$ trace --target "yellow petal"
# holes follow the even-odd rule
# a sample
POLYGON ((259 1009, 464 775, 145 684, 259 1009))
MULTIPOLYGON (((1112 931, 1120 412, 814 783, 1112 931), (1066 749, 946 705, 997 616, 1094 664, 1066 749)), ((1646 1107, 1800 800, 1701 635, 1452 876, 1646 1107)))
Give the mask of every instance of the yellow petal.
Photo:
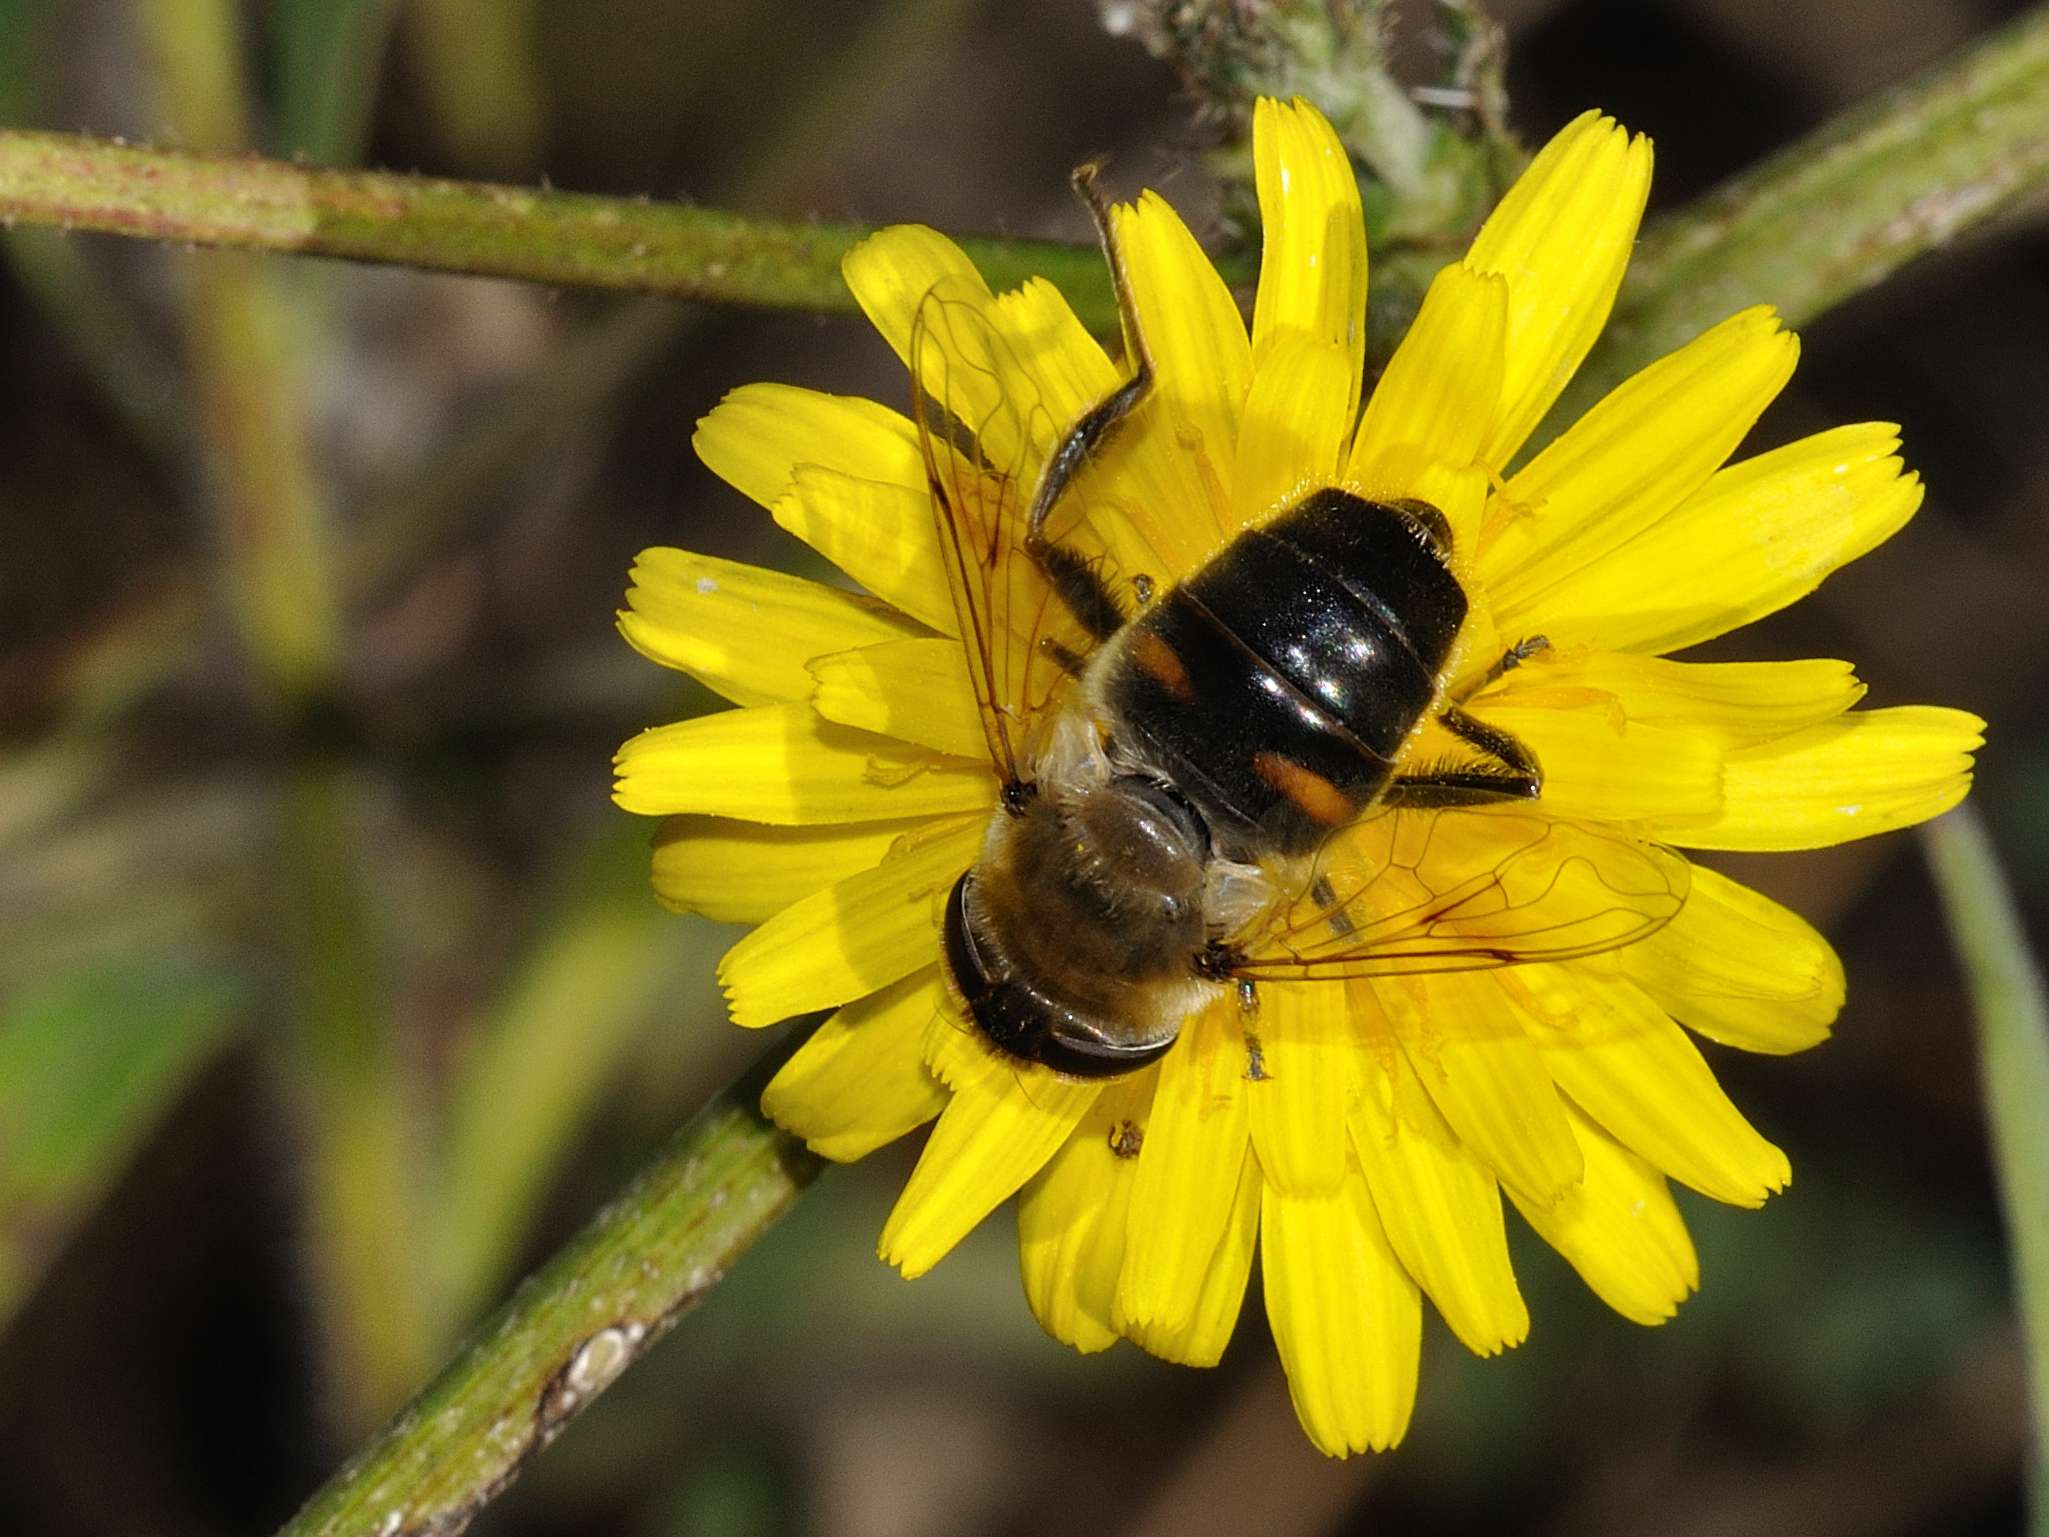
POLYGON ((1844 971, 1829 943, 1797 914, 1714 871, 1696 865, 1688 898, 1675 920, 1648 938, 1614 953, 1614 965, 1661 1007, 1700 1035, 1746 1050, 1780 1054, 1806 1049, 1825 1038, 1844 1001, 1844 971))
POLYGON ((1660 827, 1660 834, 1680 846, 1729 850, 1785 850, 1824 847, 1919 823, 1950 809, 1962 799, 1971 784, 1971 755, 1982 745, 1984 721, 1966 712, 1934 707, 1901 707, 1852 714, 1731 755, 1726 766, 1724 802, 1719 816, 1703 823, 1673 823, 1660 827))
POLYGON ((897 840, 925 825, 924 819, 792 827, 781 827, 708 816, 677 816, 666 819, 657 831, 652 855, 652 882, 657 898, 673 910, 695 913, 719 922, 758 923, 845 877, 879 864, 897 840))
POLYGON ((971 863, 984 835, 984 819, 974 816, 941 820, 900 841, 880 865, 850 876, 780 912, 735 945, 721 961, 718 974, 736 1024, 762 1026, 810 1010, 842 1004, 898 980, 937 958, 939 912, 953 883, 971 863))
POLYGON ((984 755, 987 749, 963 647, 958 640, 943 637, 900 639, 817 657, 808 666, 817 686, 812 705, 827 719, 911 742, 962 758, 984 755))
POLYGON ((1331 1194, 1345 1179, 1348 1141, 1345 1116, 1358 1087, 1353 1063, 1360 1052, 1360 1033, 1352 1022, 1346 988, 1340 983, 1282 982, 1261 990, 1259 1011, 1250 1022, 1260 1044, 1259 1066, 1245 1086, 1250 1134, 1267 1184, 1294 1194, 1331 1194))
POLYGON ((1571 1264, 1596 1294, 1614 1310, 1640 1324, 1653 1325, 1667 1321, 1699 1284, 1698 1259, 1687 1230, 1662 1176, 1575 1111, 1572 1125, 1586 1159, 1585 1177, 1550 1208, 1533 1206, 1509 1191, 1530 1226, 1571 1264))
POLYGON ((1417 1380, 1421 1314, 1417 1286, 1396 1259, 1373 1208, 1363 1176, 1355 1170, 1335 1195, 1293 1196, 1268 1188, 1262 1200, 1262 1269, 1267 1310, 1298 1417, 1315 1446, 1331 1457, 1392 1446, 1403 1437, 1412 1411, 1417 1380))
MULTIPOLYGON (((1243 1155, 1239 1178, 1222 1236, 1206 1267, 1192 1307, 1173 1323, 1138 1323, 1118 1312, 1117 1322, 1122 1332, 1149 1353, 1179 1364, 1202 1367, 1216 1366, 1232 1336, 1242 1305, 1257 1241, 1263 1187, 1257 1160, 1247 1147, 1243 1155)), ((1124 1282, 1120 1276, 1119 1297, 1124 1293, 1124 1282)), ((1130 1266, 1127 1234, 1127 1271, 1130 1266)))
POLYGON ((1502 275, 1510 288, 1505 337, 1506 363, 1497 422, 1481 456, 1495 469, 1505 466, 1560 393, 1606 321, 1631 250, 1649 188, 1651 145, 1597 112, 1577 117, 1542 149, 1482 227, 1462 265, 1472 272, 1502 275))
POLYGON ((1709 735, 1728 748, 1779 737, 1833 718, 1851 708, 1865 693, 1847 662, 1824 660, 1748 663, 1689 663, 1610 652, 1577 651, 1569 656, 1555 649, 1530 659, 1474 704, 1488 713, 1499 707, 1606 708, 1631 723, 1709 735))
POLYGON ((1712 733, 1703 730, 1663 728, 1634 719, 1612 695, 1587 691, 1573 698, 1571 707, 1533 706, 1488 699, 1476 702, 1474 713, 1518 738, 1534 752, 1543 772, 1541 804, 1548 813, 1563 818, 1624 821, 1661 817, 1710 817, 1721 807, 1724 749, 1712 733))
POLYGON ((1249 1151, 1245 1076, 1249 1061, 1236 1001, 1226 998, 1188 1021, 1179 1040, 1163 1059, 1132 1201, 1126 1263, 1119 1288, 1119 1310, 1135 1327, 1158 1326, 1172 1333, 1196 1316, 1212 1260, 1226 1234, 1233 1201, 1249 1151))
POLYGON ((1394 1252, 1464 1345, 1484 1357, 1518 1344, 1528 1335, 1529 1317, 1510 1265, 1500 1196, 1495 1178, 1457 1138, 1398 1055, 1384 1067, 1370 1056, 1366 1061, 1367 1086, 1353 1112, 1351 1130, 1374 1204, 1394 1252))
POLYGON ((964 1078, 953 1086, 953 1098, 936 1125, 917 1166, 885 1224, 878 1250, 885 1261, 898 1267, 907 1278, 922 1275, 1001 1202, 1033 1176, 1066 1140, 1100 1094, 1101 1084, 1037 1074, 1027 1084, 1015 1075, 998 1072, 964 1078))
POLYGON ((1047 1333, 1085 1353, 1101 1351, 1117 1341, 1113 1302, 1124 1254, 1126 1219, 1154 1076, 1149 1071, 1110 1084, 1047 1164, 1026 1185, 1017 1207, 1020 1263, 1027 1300, 1047 1333))
POLYGON ((912 424, 898 412, 863 398, 835 396, 795 386, 754 382, 733 390, 699 423, 692 443, 701 460, 723 479, 765 507, 772 507, 788 488, 798 465, 817 465, 857 478, 923 490, 924 466, 912 424))
POLYGON ((1559 645, 1582 643, 1628 651, 1667 652, 1697 644, 1770 614, 1808 594, 1832 572, 1869 551, 1904 526, 1922 501, 1923 487, 1897 457, 1897 427, 1875 422, 1825 431, 1724 468, 1664 518, 1577 573, 1572 583, 1528 618, 1559 645))
MULTIPOLYGON (((1057 535, 1069 541, 1085 537, 1104 548, 1116 572, 1172 575, 1199 561, 1216 540, 1207 500, 1176 435, 1150 414, 1164 403, 1156 392, 1091 456, 1051 521, 1057 535)), ((1042 464, 1075 424, 1120 386, 1124 378, 1078 320, 1057 288, 1041 278, 995 300, 989 315, 1007 347, 1001 358, 1011 408, 1031 415, 1032 455, 1020 467, 1034 483, 1042 464)), ((981 432, 984 446, 1002 453, 1003 434, 992 429, 1008 419, 1001 413, 981 432)), ((1019 485, 1020 504, 1029 498, 1036 485, 1019 485)))
POLYGON ((916 627, 874 600, 779 572, 670 548, 651 548, 637 556, 619 627, 628 642, 649 659, 689 674, 739 704, 760 704, 801 700, 811 692, 806 658, 915 634, 916 627))
POLYGON ((941 1006, 942 987, 936 968, 927 968, 841 1009, 825 1020, 776 1074, 762 1094, 762 1112, 822 1156, 838 1161, 856 1160, 932 1119, 944 1109, 949 1096, 924 1068, 919 1050, 929 1017, 941 1006))
POLYGON ((958 1005, 949 993, 942 1008, 930 1020, 922 1045, 924 1064, 943 1085, 952 1088, 986 1080, 992 1083, 1008 1075, 1016 1078, 1029 1093, 1040 1076, 1051 1077, 1049 1071, 1037 1065, 1020 1063, 989 1043, 976 1026, 962 1016, 958 1005))
MULTIPOLYGON (((969 258, 953 241, 933 229, 918 225, 897 225, 881 229, 849 250, 841 264, 842 275, 860 307, 903 362, 908 365, 912 323, 918 307, 932 287, 944 278, 988 298, 988 290, 969 258)), ((922 485, 922 467, 917 480, 922 485)))
POLYGON ((1206 458, 1217 482, 1225 481, 1236 452, 1237 418, 1252 377, 1252 356, 1244 322, 1229 291, 1177 213, 1159 194, 1147 191, 1134 203, 1112 211, 1143 336, 1155 368, 1155 394, 1172 412, 1170 441, 1177 456, 1206 458))
POLYGON ((1350 357, 1337 345, 1304 332, 1278 332, 1263 349, 1244 408, 1232 477, 1233 513, 1240 524, 1262 519, 1292 507, 1306 492, 1335 482, 1342 442, 1350 426, 1345 393, 1350 357))
POLYGON ((774 824, 816 824, 888 820, 994 808, 996 781, 987 764, 939 758, 924 750, 825 721, 807 705, 773 705, 723 711, 642 732, 624 744, 615 759, 618 775, 614 798, 623 809, 642 814, 705 813, 774 824))
POLYGON ((1121 376, 1099 343, 1082 326, 1058 288, 1043 278, 1035 278, 994 300, 990 312, 993 323, 1012 349, 1015 363, 1031 382, 1038 404, 1044 407, 1056 432, 1063 431, 1117 388, 1121 376))
POLYGON ((1503 339, 1509 289, 1502 278, 1453 265, 1438 272, 1415 319, 1369 398, 1351 454, 1349 478, 1371 494, 1390 493, 1388 465, 1408 456, 1461 469, 1478 462, 1498 416, 1503 364, 1503 339))
POLYGON ((931 497, 922 479, 916 487, 859 478, 830 469, 806 465, 795 470, 788 491, 773 504, 772 514, 777 524, 812 547, 881 599, 943 635, 956 634, 956 615, 942 560, 931 497))
POLYGON ((1554 1200, 1581 1176, 1580 1156, 1554 1085, 1511 1004, 1490 975, 1454 972, 1376 986, 1375 994, 1391 1020, 1409 1065, 1459 1139, 1506 1185, 1541 1205, 1554 1200))
POLYGON ((1593 1121, 1663 1173, 1719 1201, 1753 1208, 1789 1183, 1791 1168, 1783 1152, 1759 1135, 1725 1095, 1698 1050, 1660 1007, 1625 979, 1610 979, 1570 966, 1539 965, 1518 968, 1511 981, 1529 990, 1536 1008, 1530 1028, 1554 1080, 1593 1121))
POLYGON ((1363 379, 1367 253, 1357 177, 1344 147, 1321 113, 1300 98, 1286 104, 1262 97, 1256 104, 1254 118, 1255 175, 1263 229, 1261 274, 1254 309, 1252 344, 1256 362, 1275 334, 1295 329, 1338 346, 1348 359, 1345 417, 1354 416, 1363 379))
POLYGON ((1663 517, 1701 486, 1721 466, 1792 373, 1798 345, 1769 309, 1758 306, 1732 317, 1621 384, 1508 482, 1479 553, 1479 570, 1501 625, 1539 630, 1538 614, 1549 610, 1546 594, 1663 517))

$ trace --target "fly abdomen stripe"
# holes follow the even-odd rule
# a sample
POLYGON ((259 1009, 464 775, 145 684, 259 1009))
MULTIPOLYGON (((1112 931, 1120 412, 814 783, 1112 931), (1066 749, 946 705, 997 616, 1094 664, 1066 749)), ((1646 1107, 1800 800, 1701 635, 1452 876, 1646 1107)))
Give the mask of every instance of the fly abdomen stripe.
POLYGON ((1133 664, 1174 698, 1185 703, 1195 698, 1195 686, 1186 666, 1171 645, 1156 630, 1140 627, 1133 636, 1130 653, 1133 664))
POLYGON ((1252 765, 1259 777, 1284 796, 1306 817, 1325 828, 1340 826, 1351 820, 1359 808, 1354 801, 1327 778, 1277 753, 1261 751, 1253 754, 1252 765))
POLYGON ((1243 534, 1187 582, 1166 593, 1134 620, 1103 681, 1103 702, 1162 776, 1185 789, 1226 850, 1305 853, 1380 795, 1415 724, 1435 701, 1438 675, 1465 614, 1465 595, 1414 515, 1337 490, 1316 492, 1266 526, 1243 534))

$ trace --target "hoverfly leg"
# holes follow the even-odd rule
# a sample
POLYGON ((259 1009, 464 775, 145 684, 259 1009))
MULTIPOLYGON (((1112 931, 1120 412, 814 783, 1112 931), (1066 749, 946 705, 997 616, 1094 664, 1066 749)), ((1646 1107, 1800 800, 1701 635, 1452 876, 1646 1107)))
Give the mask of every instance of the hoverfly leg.
POLYGON ((1125 617, 1095 564, 1069 547, 1028 534, 1024 547, 1062 604, 1095 642, 1106 640, 1124 625, 1125 617))
POLYGON ((1099 642, 1123 626, 1124 615, 1102 573, 1087 560, 1047 537, 1046 524, 1078 475, 1124 419, 1144 400, 1152 386, 1153 366, 1139 326, 1121 249, 1116 239, 1107 202, 1096 185, 1097 163, 1090 162, 1076 169, 1072 183, 1092 215, 1109 268, 1127 344, 1137 363, 1132 375, 1076 421, 1047 460, 1033 491, 1022 546, 1076 620, 1099 642))
POLYGON ((1462 703, 1493 684, 1531 658, 1548 649, 1550 645, 1548 638, 1540 634, 1522 639, 1509 648, 1480 676, 1458 692, 1455 698, 1457 703, 1462 703))
POLYGON ((1235 989, 1238 1002, 1241 1025, 1247 1056, 1246 1080, 1256 1082, 1266 1080, 1269 1076, 1265 1068, 1262 1042, 1256 1031, 1259 1009, 1259 998, 1256 984, 1251 978, 1236 979, 1235 989))
POLYGON ((1356 926, 1345 912, 1332 883, 1327 875, 1319 875, 1310 887, 1309 896, 1336 937, 1342 940, 1357 930, 1356 926))
POLYGON ((1447 729, 1500 766, 1448 767, 1395 777, 1384 797, 1385 804, 1411 809, 1469 806, 1516 800, 1536 800, 1541 791, 1544 776, 1534 752, 1511 733, 1477 719, 1456 705, 1448 705, 1437 719, 1447 729))

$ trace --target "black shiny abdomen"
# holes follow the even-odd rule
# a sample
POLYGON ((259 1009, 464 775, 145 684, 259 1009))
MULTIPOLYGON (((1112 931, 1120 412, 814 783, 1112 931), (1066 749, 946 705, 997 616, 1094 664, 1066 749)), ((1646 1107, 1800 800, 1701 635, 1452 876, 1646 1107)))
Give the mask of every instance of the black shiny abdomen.
POLYGON ((1167 593, 1133 623, 1102 686, 1134 748, 1182 790, 1209 824, 1223 853, 1308 853, 1334 827, 1371 803, 1389 781, 1400 746, 1434 699, 1438 677, 1467 610, 1465 594, 1433 545, 1425 515, 1325 488, 1259 529, 1247 530, 1191 579, 1167 593))

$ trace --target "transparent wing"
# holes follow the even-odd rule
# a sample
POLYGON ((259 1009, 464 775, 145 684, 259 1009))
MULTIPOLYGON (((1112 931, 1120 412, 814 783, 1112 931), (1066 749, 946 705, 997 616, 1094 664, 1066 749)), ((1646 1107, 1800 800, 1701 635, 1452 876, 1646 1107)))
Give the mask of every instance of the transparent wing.
MULTIPOLYGON (((1024 546, 1027 513, 1040 473, 1074 423, 1056 418, 1034 376, 990 317, 990 300, 963 281, 943 279, 923 299, 914 319, 910 347, 914 408, 945 562, 991 756, 1009 783, 1018 781, 1035 722, 1049 709, 1095 641, 1058 599, 1024 546)), ((1121 590, 1107 551, 1090 530, 1086 488, 1078 483, 1055 510, 1047 533, 1109 575, 1112 588, 1121 590)))
POLYGON ((1316 877, 1303 896, 1237 945, 1243 958, 1231 975, 1254 980, 1320 979, 1481 969, 1583 957, 1626 946, 1655 933, 1678 914, 1689 893, 1691 867, 1678 852, 1615 832, 1519 809, 1477 808, 1379 812, 1334 836, 1318 858, 1316 877))

